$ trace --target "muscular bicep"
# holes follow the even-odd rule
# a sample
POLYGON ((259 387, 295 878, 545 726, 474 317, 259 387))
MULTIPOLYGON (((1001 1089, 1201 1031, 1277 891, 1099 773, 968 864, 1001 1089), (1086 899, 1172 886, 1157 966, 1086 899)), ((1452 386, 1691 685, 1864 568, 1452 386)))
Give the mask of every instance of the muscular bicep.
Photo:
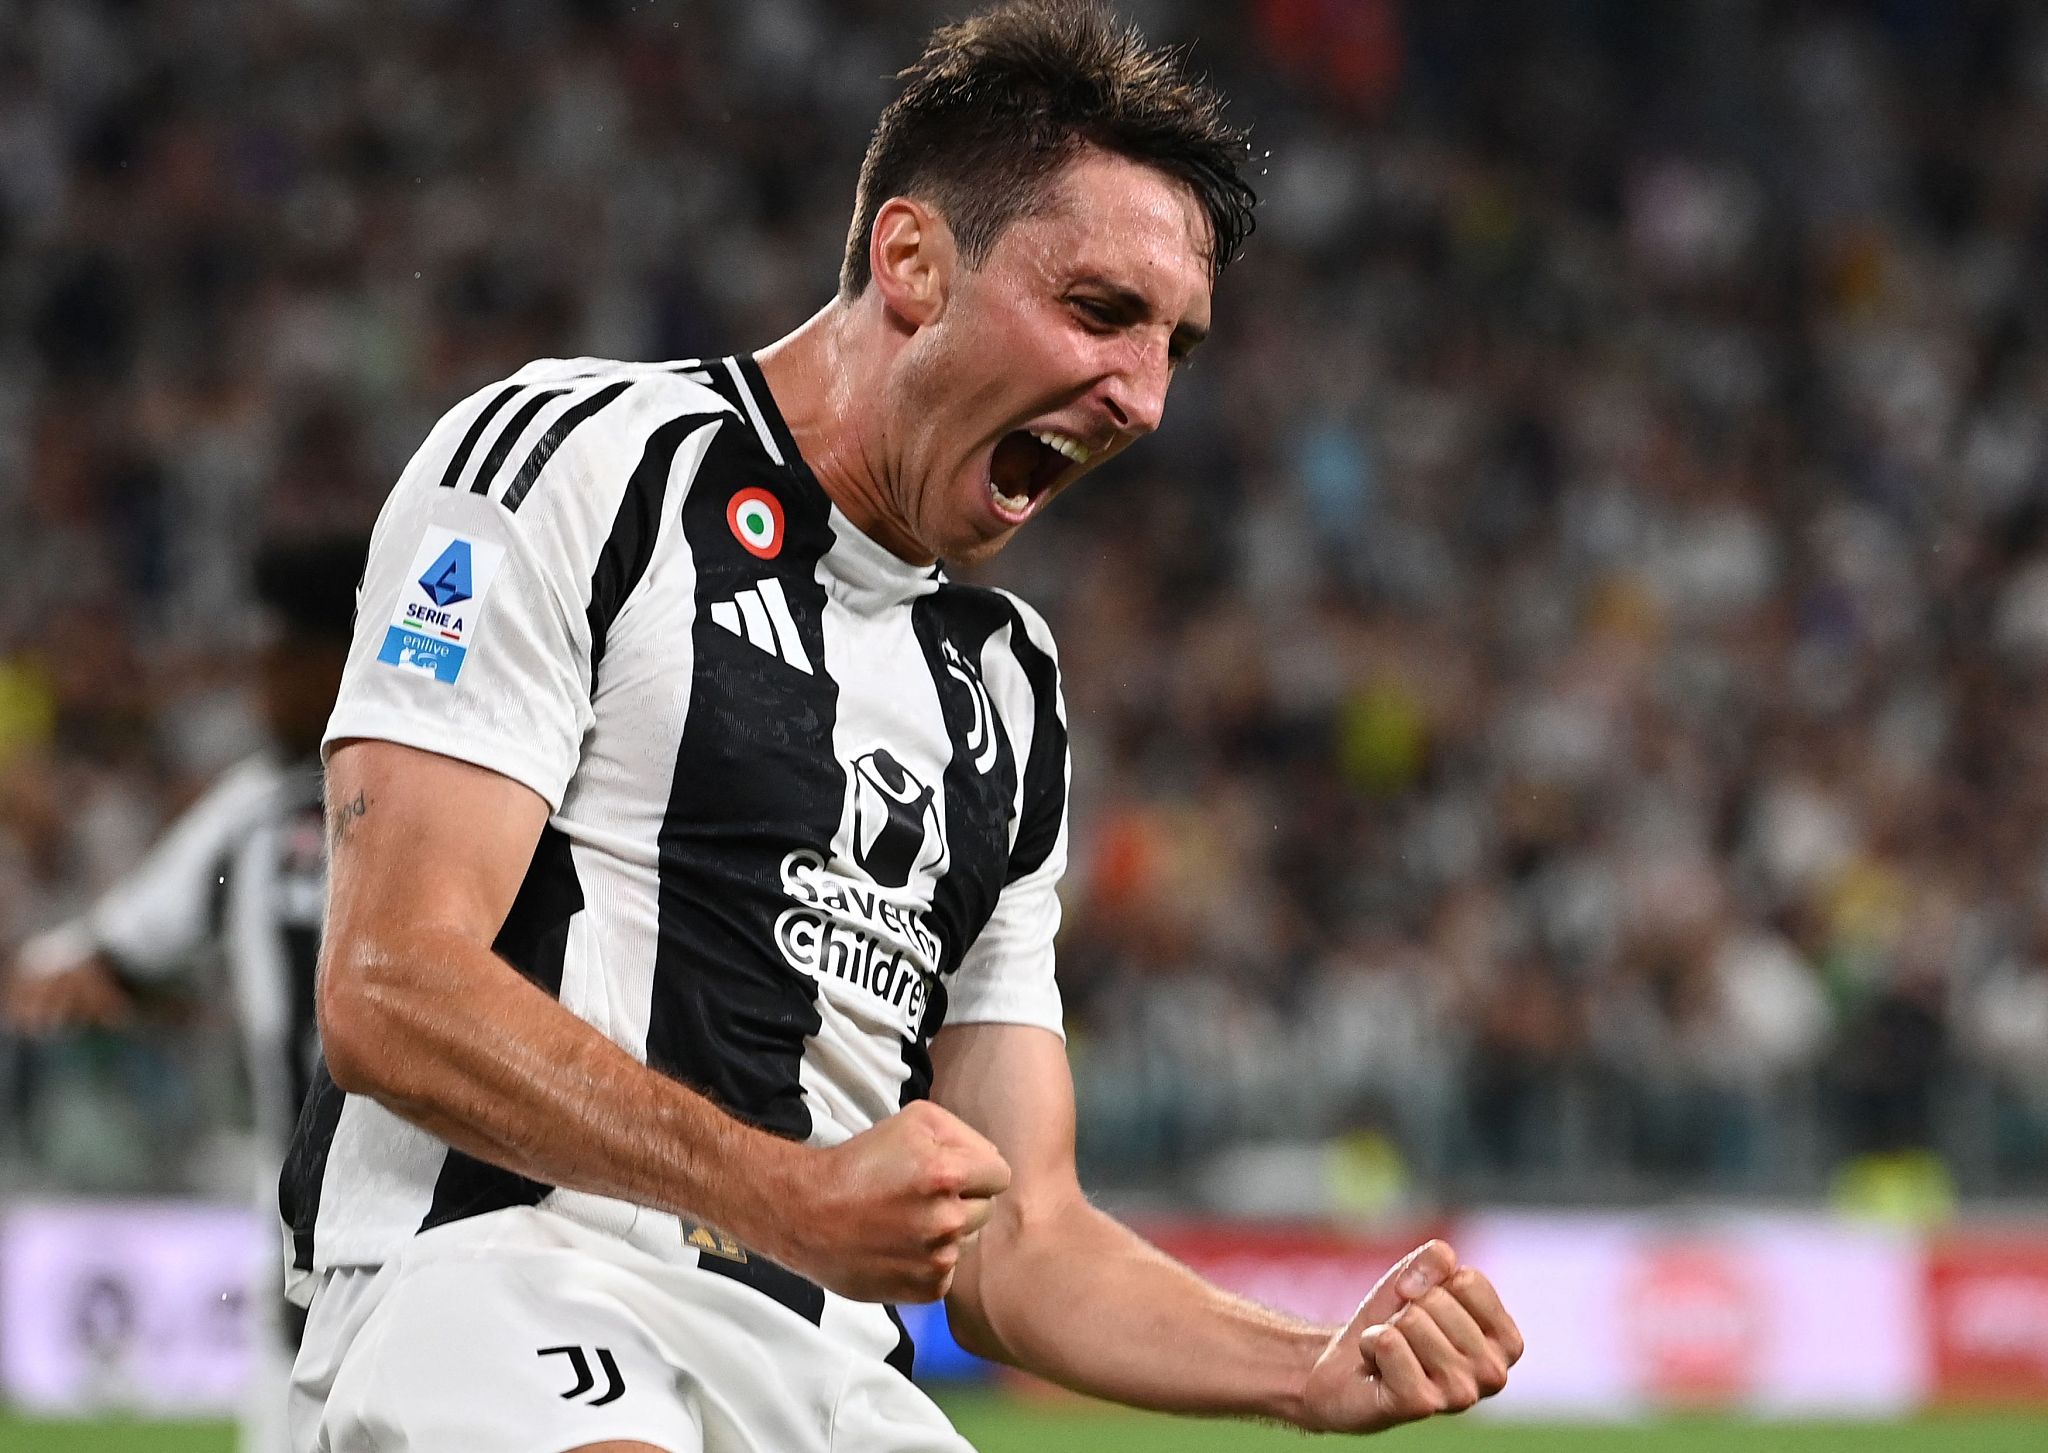
POLYGON ((1033 1203, 1050 1204, 1079 1195, 1074 1166, 1075 1116, 1073 1085, 1064 1042, 1050 1030, 1029 1024, 971 1023, 946 1028, 933 1040, 934 1099, 990 1140, 1009 1163, 1013 1178, 1009 1196, 1021 1209, 1033 1203))
POLYGON ((550 810, 534 791, 487 768, 382 740, 355 740, 336 745, 328 759, 327 808, 330 843, 330 885, 321 979, 323 1014, 332 999, 385 968, 413 940, 442 934, 485 948, 493 941, 516 895, 550 810))

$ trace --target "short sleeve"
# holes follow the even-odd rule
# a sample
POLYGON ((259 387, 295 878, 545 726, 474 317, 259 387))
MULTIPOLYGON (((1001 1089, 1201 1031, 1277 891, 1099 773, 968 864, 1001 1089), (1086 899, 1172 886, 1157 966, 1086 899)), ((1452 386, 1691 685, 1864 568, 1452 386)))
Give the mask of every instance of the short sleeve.
POLYGON ((350 738, 380 738, 467 761, 522 782, 558 811, 591 722, 593 578, 651 421, 675 414, 670 393, 683 382, 646 375, 555 377, 538 365, 465 401, 440 421, 404 472, 378 520, 358 600, 353 644, 323 748, 350 738))
POLYGON ((1055 940, 1062 916, 1057 886, 1065 865, 1065 834, 1062 830, 1055 852, 1035 871, 1005 886, 991 919, 969 949, 949 989, 947 1023, 996 1022, 1030 1024, 1050 1029, 1064 1038, 1062 1002, 1055 975, 1055 940))
POLYGON ((992 638, 984 652, 983 675, 1019 756, 1018 813, 1007 878, 990 919, 966 952, 948 991, 947 1023, 995 1022, 1037 1025, 1064 1036, 1062 1004, 1056 978, 1055 940, 1062 919, 1058 887, 1067 862, 1069 753, 1055 647, 1043 620, 1021 602, 1008 596, 1014 611, 1012 624, 992 638))

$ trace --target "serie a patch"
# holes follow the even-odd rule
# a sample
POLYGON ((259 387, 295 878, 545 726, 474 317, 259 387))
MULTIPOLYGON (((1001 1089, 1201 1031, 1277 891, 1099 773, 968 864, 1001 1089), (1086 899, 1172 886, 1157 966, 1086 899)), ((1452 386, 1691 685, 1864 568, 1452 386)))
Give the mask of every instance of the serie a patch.
POLYGON ((400 669, 413 671, 447 684, 456 682, 477 628, 485 599, 504 557, 503 545, 462 535, 444 526, 428 527, 408 571, 377 659, 400 669))

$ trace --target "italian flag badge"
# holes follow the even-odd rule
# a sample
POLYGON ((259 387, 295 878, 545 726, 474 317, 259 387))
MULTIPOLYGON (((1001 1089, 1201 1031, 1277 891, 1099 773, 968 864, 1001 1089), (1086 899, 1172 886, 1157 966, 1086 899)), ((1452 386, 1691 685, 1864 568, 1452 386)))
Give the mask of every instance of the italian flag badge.
POLYGON ((736 493, 729 502, 727 512, 728 523, 735 537, 748 552, 761 559, 774 559, 779 553, 784 539, 784 515, 780 503, 769 491, 759 488, 747 488, 736 493))

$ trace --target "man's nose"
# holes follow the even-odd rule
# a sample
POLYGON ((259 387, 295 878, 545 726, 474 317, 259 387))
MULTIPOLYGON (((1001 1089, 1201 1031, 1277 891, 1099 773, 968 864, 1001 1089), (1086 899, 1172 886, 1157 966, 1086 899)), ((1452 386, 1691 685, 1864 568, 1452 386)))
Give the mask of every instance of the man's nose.
POLYGON ((1154 431, 1161 422, 1171 370, 1165 346, 1146 348, 1132 359, 1128 366, 1109 376, 1105 383, 1104 402, 1119 432, 1133 439, 1140 438, 1154 431))

